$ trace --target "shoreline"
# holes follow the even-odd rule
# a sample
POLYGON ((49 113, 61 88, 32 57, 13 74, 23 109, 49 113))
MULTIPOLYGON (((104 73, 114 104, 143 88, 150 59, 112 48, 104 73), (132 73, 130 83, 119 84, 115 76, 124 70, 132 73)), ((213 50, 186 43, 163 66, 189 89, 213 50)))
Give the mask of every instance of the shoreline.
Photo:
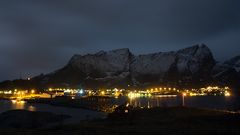
MULTIPOLYGON (((60 98, 56 98, 48 99, 43 98, 33 99, 25 99, 21 100, 24 101, 29 104, 43 104, 50 105, 54 107, 64 107, 68 108, 83 109, 98 112, 105 113, 107 114, 114 111, 113 109, 114 105, 112 104, 108 104, 105 102, 101 102, 101 100, 105 100, 110 101, 112 99, 108 97, 100 97, 102 98, 96 97, 92 97, 95 99, 90 101, 88 100, 90 99, 84 99, 86 98, 80 99, 76 99, 60 98), (95 101, 97 98, 97 102, 95 101)), ((12 101, 12 99, 6 98, 0 98, 0 101, 12 101)), ((111 102, 107 102, 109 103, 111 102)))
MULTIPOLYGON (((114 104, 109 105, 103 102, 102 104, 100 103, 98 103, 98 101, 104 99, 109 101, 112 99, 110 98, 105 98, 107 97, 102 98, 96 97, 92 97, 95 99, 93 100, 89 100, 88 98, 78 99, 59 98, 47 99, 27 99, 23 100, 25 101, 29 104, 43 104, 50 105, 54 107, 62 107, 79 109, 83 109, 93 111, 100 112, 108 114, 114 111, 115 108, 113 108, 114 104), (111 111, 105 109, 108 107, 111 108, 111 111), (97 101, 94 100, 98 99, 97 100, 97 101)), ((240 113, 240 110, 238 109, 235 110, 230 108, 226 109, 222 108, 216 108, 192 106, 185 106, 195 108, 209 110, 213 110, 225 112, 234 113, 240 113)), ((1 100, 6 101, 11 101, 11 99, 5 98, 0 98, 0 102, 1 100)), ((174 107, 181 107, 181 105, 174 105, 176 106, 171 106, 174 107)), ((156 108, 157 106, 155 107, 150 107, 152 108, 156 108)), ((165 106, 161 107, 164 108, 164 107, 165 106)), ((167 105, 166 107, 168 107, 167 105)), ((170 105, 169 107, 171 107, 170 105)))
POLYGON ((132 111, 127 114, 125 113, 121 114, 117 113, 109 115, 106 119, 96 120, 86 120, 81 123, 71 124, 62 124, 51 127, 49 127, 38 129, 32 129, 12 128, 12 130, 4 129, 0 129, 0 133, 19 134, 31 135, 32 134, 38 135, 47 134, 57 135, 58 134, 66 134, 66 133, 70 135, 75 134, 87 134, 96 135, 127 134, 137 134, 141 135, 152 134, 160 134, 177 135, 194 134, 199 135, 204 133, 215 134, 223 134, 234 135, 240 133, 239 127, 240 121, 240 114, 233 114, 225 112, 221 112, 217 111, 186 107, 168 107, 166 108, 137 109, 132 111))
POLYGON ((27 100, 23 100, 30 104, 41 104, 50 105, 56 107, 61 107, 70 108, 79 109, 83 109, 93 111, 104 113, 108 113, 100 110, 95 109, 91 109, 87 107, 82 106, 80 107, 81 106, 68 105, 64 105, 52 103, 48 103, 44 102, 32 101, 34 102, 27 100))

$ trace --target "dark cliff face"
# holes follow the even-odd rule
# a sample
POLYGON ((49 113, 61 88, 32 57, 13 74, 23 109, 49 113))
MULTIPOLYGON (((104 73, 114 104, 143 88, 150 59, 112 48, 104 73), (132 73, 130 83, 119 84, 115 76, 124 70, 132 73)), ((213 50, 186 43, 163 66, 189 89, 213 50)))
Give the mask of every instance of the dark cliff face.
POLYGON ((211 78, 210 74, 215 62, 211 52, 207 46, 203 45, 198 45, 191 47, 174 52, 163 52, 151 54, 134 56, 128 49, 120 49, 107 52, 101 51, 95 54, 79 55, 74 55, 69 62, 65 67, 52 73, 46 75, 37 79, 43 84, 53 86, 57 85, 70 86, 83 86, 89 88, 119 87, 125 88, 129 85, 134 86, 143 86, 164 84, 167 85, 191 85, 191 83, 207 82, 211 78))
POLYGON ((239 85, 240 77, 240 56, 236 56, 229 60, 228 60, 221 64, 217 64, 214 68, 212 74, 213 77, 215 82, 221 85, 227 85, 232 87, 236 90, 240 88, 240 83, 239 85))
POLYGON ((145 84, 147 85, 153 83, 157 84, 170 85, 190 85, 190 83, 200 83, 205 84, 203 83, 212 80, 210 74, 212 69, 215 64, 215 61, 211 52, 207 46, 203 45, 197 45, 192 47, 191 47, 174 52, 157 53, 148 55, 143 55, 137 56, 135 60, 131 66, 134 81, 140 84, 145 84))
POLYGON ((43 76, 40 80, 43 84, 46 84, 52 86, 60 85, 64 86, 82 86, 90 88, 99 88, 115 86, 126 86, 131 83, 130 75, 130 71, 129 67, 130 67, 131 60, 133 56, 129 50, 130 49, 117 49, 119 50, 108 51, 110 52, 101 51, 95 54, 79 55, 74 55, 66 66, 63 68, 47 75, 43 76))
POLYGON ((210 49, 205 45, 198 45, 183 49, 178 51, 154 53, 152 54, 134 56, 128 49, 121 49, 105 52, 107 51, 101 51, 95 54, 79 55, 74 55, 65 67, 49 74, 37 76, 30 81, 22 80, 6 81, 0 84, 0 88, 13 88, 17 87, 24 88, 37 88, 60 87, 77 87, 92 88, 96 89, 101 88, 112 88, 116 87, 121 88, 126 88, 129 86, 143 87, 165 85, 184 87, 198 87, 212 84, 223 85, 227 85, 233 87, 240 88, 239 84, 240 78, 240 56, 235 57, 221 64, 216 64, 210 49))

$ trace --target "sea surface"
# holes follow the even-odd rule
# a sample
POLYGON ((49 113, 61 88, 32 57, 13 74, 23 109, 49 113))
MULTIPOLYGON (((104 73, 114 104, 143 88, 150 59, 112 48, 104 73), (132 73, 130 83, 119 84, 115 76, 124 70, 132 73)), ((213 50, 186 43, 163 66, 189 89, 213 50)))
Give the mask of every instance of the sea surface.
POLYGON ((54 106, 46 104, 39 104, 33 103, 35 104, 30 104, 24 101, 19 101, 19 102, 8 100, 0 100, 0 113, 11 110, 21 109, 25 110, 34 111, 51 112, 57 114, 62 114, 71 116, 72 118, 69 119, 64 122, 69 123, 77 123, 87 119, 95 119, 104 118, 108 115, 106 113, 100 112, 84 109, 78 108, 62 107, 54 106))
POLYGON ((180 106, 193 107, 200 108, 215 109, 220 110, 239 111, 240 109, 240 97, 235 97, 215 96, 187 96, 183 98, 184 97, 160 97, 154 96, 156 97, 146 97, 129 99, 129 102, 132 106, 137 107, 143 107, 147 108, 156 107, 167 107, 180 106))
MULTIPOLYGON (((193 107, 211 109, 223 110, 236 111, 240 111, 240 97, 235 97, 213 96, 209 96, 183 97, 164 97, 152 96, 154 97, 149 97, 133 98, 129 99, 126 97, 115 99, 110 101, 117 104, 121 104, 127 102, 128 102, 134 107, 148 108, 157 107, 168 107, 181 106, 183 105, 187 107, 193 107)), ((21 102, 16 102, 8 100, 0 100, 0 113, 10 110, 21 109, 32 111, 38 111, 51 112, 57 114, 63 114, 72 116, 73 117, 66 122, 73 123, 80 122, 81 120, 92 119, 100 118, 104 118, 108 115, 105 113, 78 108, 62 107, 54 106, 46 104, 30 104, 23 101, 21 102)))

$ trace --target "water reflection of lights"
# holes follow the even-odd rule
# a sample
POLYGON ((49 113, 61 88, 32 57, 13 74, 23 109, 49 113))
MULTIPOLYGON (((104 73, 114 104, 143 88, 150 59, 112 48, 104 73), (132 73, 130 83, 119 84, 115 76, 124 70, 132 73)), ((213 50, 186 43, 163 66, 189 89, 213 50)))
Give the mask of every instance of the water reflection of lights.
POLYGON ((17 100, 11 100, 12 103, 15 104, 17 103, 17 100))
POLYGON ((224 95, 227 97, 231 96, 230 92, 226 91, 225 91, 224 95))
POLYGON ((12 105, 12 109, 25 109, 31 111, 36 111, 36 107, 32 106, 33 105, 28 106, 26 103, 26 101, 20 100, 11 100, 12 105))
POLYGON ((36 108, 35 107, 31 105, 31 106, 28 107, 28 110, 31 111, 36 111, 36 108))
POLYGON ((177 97, 177 95, 156 95, 153 97, 177 97))
POLYGON ((167 100, 171 100, 173 97, 174 99, 179 96, 177 95, 157 95, 149 93, 132 92, 131 91, 128 95, 129 101, 129 105, 134 106, 132 107, 147 108, 151 108, 157 106, 155 107, 166 106, 165 103, 167 101, 163 101, 160 99, 167 100))
POLYGON ((21 100, 11 100, 12 104, 12 108, 15 109, 25 109, 26 102, 21 100))
POLYGON ((142 97, 150 97, 153 96, 149 93, 140 93, 134 92, 130 92, 128 95, 129 98, 132 99, 142 97))
POLYGON ((12 100, 10 101, 14 104, 25 104, 27 102, 20 100, 12 100))

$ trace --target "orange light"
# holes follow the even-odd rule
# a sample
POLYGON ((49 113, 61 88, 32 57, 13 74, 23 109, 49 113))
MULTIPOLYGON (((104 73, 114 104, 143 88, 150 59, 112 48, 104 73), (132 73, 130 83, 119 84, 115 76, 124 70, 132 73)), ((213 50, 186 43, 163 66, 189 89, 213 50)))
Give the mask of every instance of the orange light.
POLYGON ((35 92, 35 90, 31 90, 31 93, 34 94, 35 92))

